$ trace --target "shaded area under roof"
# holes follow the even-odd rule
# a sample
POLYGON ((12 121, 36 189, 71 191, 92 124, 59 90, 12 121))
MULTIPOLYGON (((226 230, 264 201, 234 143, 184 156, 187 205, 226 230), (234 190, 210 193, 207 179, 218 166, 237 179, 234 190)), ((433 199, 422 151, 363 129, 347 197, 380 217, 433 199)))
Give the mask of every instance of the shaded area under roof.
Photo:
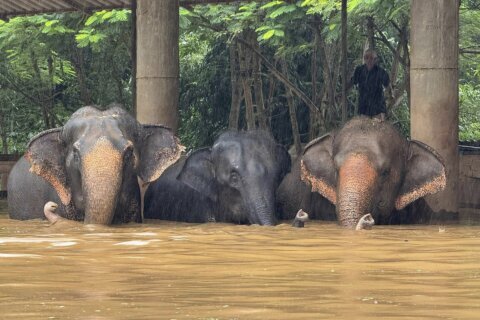
MULTIPOLYGON (((135 4, 136 0, 0 0, 0 18, 4 19, 20 15, 31 15, 43 13, 64 12, 68 12, 79 11, 88 12, 96 10, 124 8, 130 8, 135 4)), ((189 6, 197 4, 219 3, 238 2, 238 0, 179 0, 180 6, 189 6)))

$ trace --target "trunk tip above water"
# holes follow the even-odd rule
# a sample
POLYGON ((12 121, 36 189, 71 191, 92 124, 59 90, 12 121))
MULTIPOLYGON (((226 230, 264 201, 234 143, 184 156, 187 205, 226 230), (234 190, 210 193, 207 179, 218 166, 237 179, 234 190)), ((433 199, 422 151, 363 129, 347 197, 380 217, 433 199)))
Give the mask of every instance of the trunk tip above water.
POLYGON ((370 230, 375 223, 375 221, 371 214, 369 213, 361 217, 356 226, 355 230, 370 230))
POLYGON ((44 209, 44 214, 46 218, 49 222, 53 224, 57 222, 58 221, 60 217, 56 214, 56 211, 58 207, 58 204, 52 201, 49 201, 45 204, 44 209))
POLYGON ((293 227, 297 227, 299 228, 304 227, 305 222, 309 220, 309 216, 308 213, 307 213, 301 209, 297 212, 297 213, 294 220, 292 224, 293 227))

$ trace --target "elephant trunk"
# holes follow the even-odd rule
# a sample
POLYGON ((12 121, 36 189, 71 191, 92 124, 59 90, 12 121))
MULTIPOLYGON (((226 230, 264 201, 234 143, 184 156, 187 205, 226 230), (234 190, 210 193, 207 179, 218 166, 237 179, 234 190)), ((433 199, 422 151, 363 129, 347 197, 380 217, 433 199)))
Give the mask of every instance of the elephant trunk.
POLYGON ((89 153, 85 156, 82 164, 83 166, 82 186, 85 197, 85 216, 84 223, 89 224, 111 224, 116 208, 117 199, 121 189, 123 164, 121 152, 114 148, 108 140, 104 139, 100 139, 89 153))
POLYGON ((341 225, 350 228, 355 228, 362 217, 371 211, 374 188, 377 179, 377 175, 376 171, 371 163, 365 155, 355 154, 348 157, 340 168, 338 182, 337 216, 341 225))
POLYGON ((254 190, 248 193, 254 194, 246 197, 246 205, 248 212, 250 222, 255 224, 272 226, 276 225, 276 220, 274 214, 274 196, 273 192, 258 190, 254 190))

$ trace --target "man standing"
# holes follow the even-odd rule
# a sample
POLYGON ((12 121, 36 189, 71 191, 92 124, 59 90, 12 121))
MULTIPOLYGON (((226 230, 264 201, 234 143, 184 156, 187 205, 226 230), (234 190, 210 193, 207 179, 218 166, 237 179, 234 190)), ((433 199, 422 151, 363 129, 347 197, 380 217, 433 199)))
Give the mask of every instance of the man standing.
POLYGON ((382 68, 377 65, 377 55, 374 49, 367 49, 364 53, 364 64, 356 67, 352 78, 348 87, 354 85, 358 85, 359 94, 358 109, 358 114, 366 115, 372 117, 379 117, 383 120, 385 119, 386 107, 383 90, 383 87, 388 88, 390 83, 388 73, 382 68))

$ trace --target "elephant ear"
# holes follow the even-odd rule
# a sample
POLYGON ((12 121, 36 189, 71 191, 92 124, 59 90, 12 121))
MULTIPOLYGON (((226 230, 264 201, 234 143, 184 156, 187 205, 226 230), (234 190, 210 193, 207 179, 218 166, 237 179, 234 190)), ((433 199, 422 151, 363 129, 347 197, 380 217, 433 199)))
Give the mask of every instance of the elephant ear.
POLYGON ((434 194, 444 189, 446 185, 446 178, 445 167, 441 158, 436 151, 421 142, 413 140, 409 142, 409 149, 407 161, 406 172, 403 183, 395 203, 396 210, 402 209, 408 204, 422 197, 430 194, 434 194))
POLYGON ((71 191, 67 179, 66 170, 64 165, 65 161, 65 148, 61 138, 62 127, 45 131, 32 138, 27 146, 25 157, 30 162, 30 172, 34 173, 41 177, 51 184, 58 194, 60 199, 65 206, 69 205, 71 201, 71 191))
POLYGON ((159 125, 142 125, 143 128, 140 133, 139 151, 140 155, 139 163, 137 163, 137 175, 146 183, 151 182, 159 178, 162 173, 171 165, 179 159, 184 148, 179 142, 178 138, 174 135, 172 130, 167 127, 159 125))
POLYGON ((276 147, 276 159, 279 165, 280 171, 279 177, 279 181, 281 181, 287 173, 288 174, 291 170, 291 158, 287 150, 283 145, 277 144, 276 147))
POLYGON ((202 148, 191 153, 187 158, 177 178, 180 181, 214 201, 217 201, 217 184, 215 178, 215 169, 211 159, 211 148, 202 148))
POLYGON ((334 138, 332 134, 327 134, 312 141, 305 147, 301 160, 301 179, 311 185, 311 190, 320 194, 334 204, 336 204, 336 173, 333 158, 333 142, 334 138))

